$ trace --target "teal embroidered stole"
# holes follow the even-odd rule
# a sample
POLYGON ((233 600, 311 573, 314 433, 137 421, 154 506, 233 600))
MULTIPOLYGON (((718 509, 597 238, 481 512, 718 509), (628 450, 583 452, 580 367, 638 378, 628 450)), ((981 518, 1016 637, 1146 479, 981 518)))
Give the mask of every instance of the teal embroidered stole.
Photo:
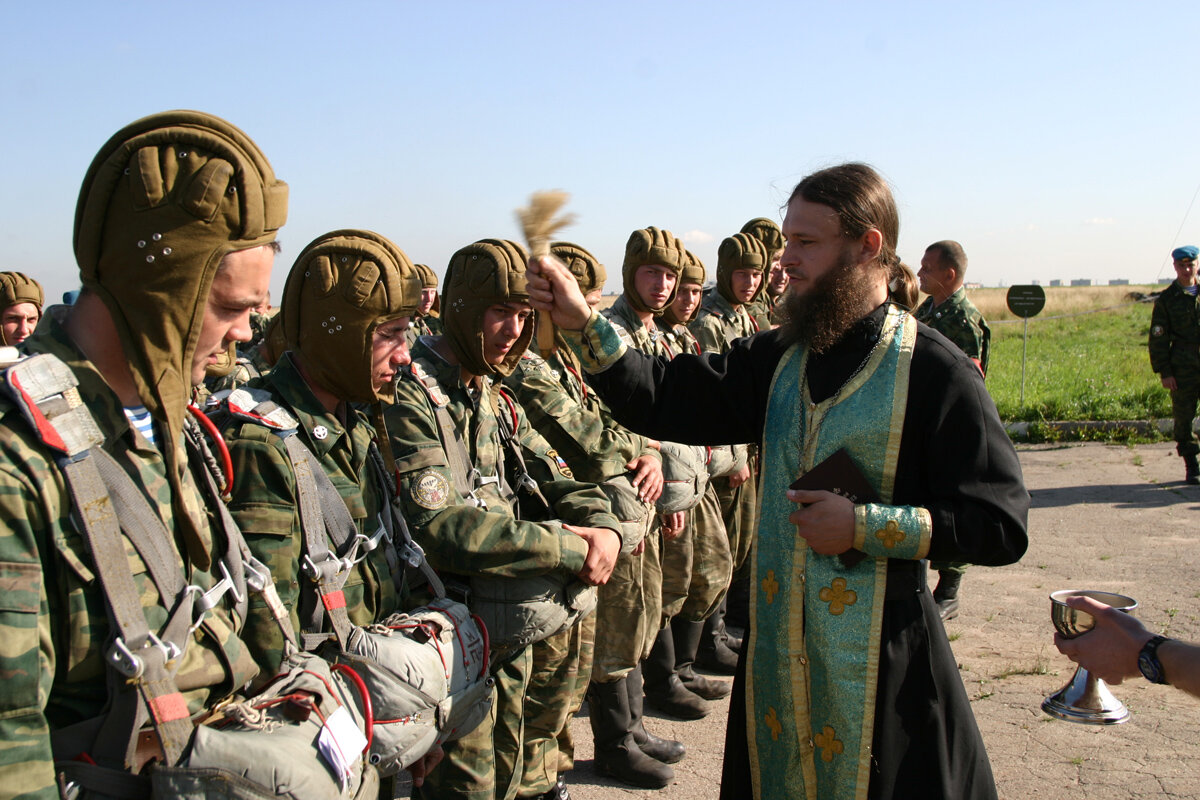
MULTIPOLYGON (((887 557, 866 557, 850 569, 836 557, 813 553, 787 518, 797 508, 784 494, 792 481, 844 447, 887 505, 891 501, 903 423, 916 324, 911 315, 891 305, 884 320, 879 341, 860 370, 833 397, 813 405, 805 381, 808 351, 796 345, 785 354, 774 375, 766 416, 759 529, 752 558, 752 627, 746 685, 747 729, 754 794, 760 800, 795 797, 825 800, 865 798, 868 785, 887 557)), ((905 536, 893 528, 919 533, 908 541, 928 538, 927 511, 874 505, 888 520, 865 549, 872 556, 882 547, 890 554, 913 558, 916 546, 889 550, 905 536)))

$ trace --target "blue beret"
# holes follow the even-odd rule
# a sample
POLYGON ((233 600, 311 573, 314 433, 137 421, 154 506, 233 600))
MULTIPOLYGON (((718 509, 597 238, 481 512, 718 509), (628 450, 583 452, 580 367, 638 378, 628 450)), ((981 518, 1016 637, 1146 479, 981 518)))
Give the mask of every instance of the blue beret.
POLYGON ((1200 248, 1193 245, 1179 247, 1172 251, 1172 257, 1174 260, 1187 259, 1197 259, 1200 255, 1200 248))

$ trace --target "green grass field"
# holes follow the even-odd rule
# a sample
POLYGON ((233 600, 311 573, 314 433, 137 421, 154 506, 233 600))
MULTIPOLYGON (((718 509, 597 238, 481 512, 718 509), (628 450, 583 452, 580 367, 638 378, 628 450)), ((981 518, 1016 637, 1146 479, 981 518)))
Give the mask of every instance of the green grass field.
POLYGON ((976 290, 971 294, 992 323, 993 340, 987 384, 1004 421, 1143 420, 1170 417, 1170 397, 1150 368, 1146 347, 1151 309, 1148 302, 1132 302, 1128 293, 1151 291, 1146 287, 1099 287, 1079 290, 1049 289, 1047 307, 1040 316, 1029 319, 1024 398, 1021 402, 1021 376, 1023 325, 1003 308, 1004 289, 976 290))

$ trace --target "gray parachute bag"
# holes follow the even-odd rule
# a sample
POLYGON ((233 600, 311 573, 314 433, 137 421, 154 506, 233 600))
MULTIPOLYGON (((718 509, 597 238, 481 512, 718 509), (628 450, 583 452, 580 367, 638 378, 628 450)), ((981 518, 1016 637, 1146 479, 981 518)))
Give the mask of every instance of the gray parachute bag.
POLYGON ((330 634, 320 619, 307 626, 303 645, 334 664, 334 681, 356 686, 355 702, 368 727, 369 761, 386 777, 408 767, 435 746, 458 738, 475 729, 490 712, 493 680, 489 674, 489 649, 486 631, 466 606, 446 597, 445 588, 410 535, 395 494, 389 490, 381 456, 372 447, 371 454, 378 482, 391 503, 381 519, 378 541, 359 535, 342 499, 318 461, 296 435, 298 422, 263 391, 243 386, 229 394, 222 407, 236 419, 264 425, 282 438, 297 480, 308 577, 321 600, 313 606, 327 620, 330 634), (404 565, 420 570, 436 598, 425 606, 365 627, 350 622, 343 603, 335 602, 355 560, 379 545, 405 560, 391 564, 394 582, 402 586, 404 565))
POLYGON ((649 526, 648 522, 654 511, 654 504, 642 501, 627 475, 620 475, 601 482, 600 487, 609 501, 612 512, 621 523, 622 554, 631 554, 643 540, 649 526))
POLYGON ((686 445, 663 441, 661 445, 664 481, 663 491, 657 502, 658 511, 663 514, 669 514, 687 511, 695 507, 701 500, 707 488, 709 476, 707 465, 707 452, 705 447, 686 445))

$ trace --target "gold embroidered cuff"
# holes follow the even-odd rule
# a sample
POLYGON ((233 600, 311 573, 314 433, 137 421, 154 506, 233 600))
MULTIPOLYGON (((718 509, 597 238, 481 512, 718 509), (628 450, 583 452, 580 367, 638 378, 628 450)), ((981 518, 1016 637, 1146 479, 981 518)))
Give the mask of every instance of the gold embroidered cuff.
POLYGON ((928 553, 932 530, 931 517, 927 509, 917 507, 865 504, 855 506, 855 548, 871 556, 917 560, 924 558, 928 553))
POLYGON ((582 331, 559 330, 564 339, 578 357, 585 371, 592 374, 598 374, 610 367, 624 355, 627 347, 607 319, 594 311, 582 331))

